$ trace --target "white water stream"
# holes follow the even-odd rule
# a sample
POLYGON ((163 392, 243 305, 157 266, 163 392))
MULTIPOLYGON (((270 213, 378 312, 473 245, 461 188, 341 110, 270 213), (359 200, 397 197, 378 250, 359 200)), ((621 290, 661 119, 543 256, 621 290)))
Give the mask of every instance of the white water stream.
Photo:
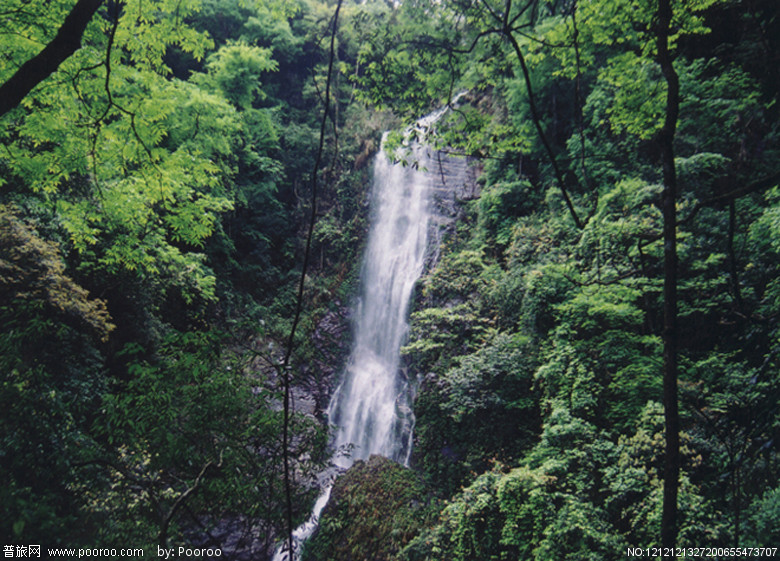
MULTIPOLYGON (((331 461, 340 468, 346 469, 356 461, 377 453, 407 466, 411 452, 413 418, 409 385, 400 372, 400 348, 408 332, 408 309, 414 286, 423 271, 431 212, 431 177, 425 170, 434 167, 433 150, 410 140, 413 165, 394 164, 381 149, 374 163, 371 227, 361 274, 361 294, 354 321, 354 344, 341 381, 334 393, 328 409, 329 422, 336 427, 334 442, 337 452, 331 461)), ((309 520, 294 531, 294 560, 298 559, 300 546, 316 529, 319 517, 330 496, 332 483, 328 483, 316 503, 309 520)), ((444 108, 418 121, 416 129, 424 132, 445 112, 444 108)), ((287 561, 289 557, 285 546, 279 546, 272 561, 287 561)))

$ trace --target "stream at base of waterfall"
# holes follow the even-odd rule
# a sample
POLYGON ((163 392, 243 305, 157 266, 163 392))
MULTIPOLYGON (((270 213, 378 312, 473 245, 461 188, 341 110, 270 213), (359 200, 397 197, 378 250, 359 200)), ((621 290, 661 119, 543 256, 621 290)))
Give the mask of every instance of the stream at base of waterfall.
MULTIPOLYGON (((357 460, 378 454, 408 466, 411 452, 414 420, 411 404, 410 385, 400 370, 400 349, 408 330, 408 310, 414 287, 424 268, 431 214, 431 175, 425 171, 435 165, 432 148, 410 140, 410 155, 413 165, 394 164, 381 149, 375 159, 371 203, 371 226, 361 273, 361 292, 354 319, 354 344, 340 383, 334 393, 327 411, 330 424, 335 427, 334 442, 336 453, 331 461, 337 470, 346 470, 357 460)), ((298 561, 302 543, 312 535, 331 494, 333 471, 322 475, 323 490, 308 520, 294 531, 294 550, 291 559, 285 543, 276 550, 272 561, 298 561)), ((418 121, 415 128, 423 134, 446 110, 441 109, 418 121)))

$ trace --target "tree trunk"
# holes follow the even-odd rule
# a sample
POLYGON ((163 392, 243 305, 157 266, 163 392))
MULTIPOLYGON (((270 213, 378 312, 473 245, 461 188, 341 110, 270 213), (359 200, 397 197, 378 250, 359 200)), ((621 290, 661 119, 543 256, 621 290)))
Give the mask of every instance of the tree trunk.
POLYGON ((30 91, 37 85, 58 69, 59 65, 80 48, 83 34, 86 27, 104 0, 78 0, 53 39, 42 51, 22 65, 13 76, 0 86, 0 116, 15 108, 30 91))
POLYGON ((662 547, 675 548, 678 526, 678 515, 677 504, 680 465, 679 434, 677 340, 677 282, 676 211, 677 185, 673 144, 679 109, 679 80, 673 66, 668 44, 672 15, 670 0, 658 0, 657 39, 657 55, 667 86, 667 93, 664 125, 659 134, 658 141, 661 152, 664 188, 662 198, 664 253, 664 307, 663 346, 664 350, 663 399, 665 414, 665 449, 663 502, 661 535, 662 547))

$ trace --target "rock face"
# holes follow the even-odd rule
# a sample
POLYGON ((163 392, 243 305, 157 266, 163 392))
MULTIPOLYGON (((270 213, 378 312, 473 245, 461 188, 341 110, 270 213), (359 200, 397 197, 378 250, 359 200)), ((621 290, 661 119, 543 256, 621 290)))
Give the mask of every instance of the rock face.
POLYGON ((327 561, 331 560, 348 561, 389 561, 408 543, 429 520, 433 513, 429 493, 416 473, 387 458, 373 455, 367 461, 359 460, 335 482, 329 502, 322 514, 317 532, 304 546, 303 561, 327 561))
POLYGON ((474 199, 479 196, 479 187, 476 180, 481 170, 479 161, 469 157, 456 155, 443 150, 436 152, 434 159, 438 164, 436 168, 428 170, 432 177, 437 206, 439 206, 443 214, 456 215, 455 202, 474 199))
POLYGON ((452 155, 446 151, 437 151, 433 159, 436 164, 434 168, 427 170, 433 183, 433 198, 434 212, 432 217, 429 235, 428 259, 426 265, 426 269, 430 269, 438 260, 442 242, 454 226, 462 211, 460 203, 478 198, 480 193, 477 178, 481 172, 480 162, 470 157, 452 155))
POLYGON ((210 548, 220 548, 221 555, 209 557, 204 555, 204 559, 229 559, 233 561, 255 561, 259 559, 269 559, 273 552, 274 544, 274 535, 270 524, 256 520, 251 520, 243 516, 238 516, 230 518, 224 518, 214 523, 203 520, 204 525, 212 526, 209 531, 205 534, 197 529, 192 530, 192 546, 205 549, 210 548))
POLYGON ((324 412, 328 406, 331 395, 350 350, 352 338, 351 329, 351 310, 337 300, 331 309, 319 321, 312 335, 312 340, 315 352, 312 363, 307 369, 311 375, 305 376, 303 383, 294 388, 293 395, 295 409, 315 416, 324 422, 324 412))

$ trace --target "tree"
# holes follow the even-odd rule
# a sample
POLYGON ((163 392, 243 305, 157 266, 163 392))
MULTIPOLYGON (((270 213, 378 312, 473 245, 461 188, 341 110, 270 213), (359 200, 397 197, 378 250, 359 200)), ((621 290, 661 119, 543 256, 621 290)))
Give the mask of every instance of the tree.
MULTIPOLYGON (((241 512, 277 522, 281 512, 278 440, 280 428, 268 406, 276 396, 263 385, 264 378, 226 363, 220 348, 229 344, 203 329, 212 322, 220 289, 209 252, 215 233, 222 233, 222 216, 252 196, 268 200, 268 208, 254 211, 281 214, 271 174, 282 180, 281 166, 275 158, 278 139, 270 110, 259 108, 257 78, 277 68, 269 50, 237 43, 218 50, 205 66, 206 74, 193 71, 189 81, 171 75, 168 59, 191 57, 193 67, 213 45, 206 34, 189 24, 200 2, 132 1, 109 3, 105 13, 88 20, 79 10, 82 47, 55 61, 41 55, 55 72, 43 78, 15 108, 3 115, 0 179, 3 199, 15 201, 17 210, 0 212, 0 314, 2 318, 3 376, 0 397, 10 417, 3 415, 4 449, 18 451, 2 468, 12 479, 4 494, 3 531, 20 539, 46 533, 53 539, 68 540, 67 526, 84 528, 72 535, 74 543, 119 542, 127 535, 144 541, 152 531, 160 544, 181 536, 180 520, 207 528, 210 523, 187 510, 207 511, 216 504, 215 517, 241 512), (53 463, 48 476, 40 467, 48 457, 53 463), (90 299, 84 285, 106 300, 90 299), (38 225, 38 233, 22 225, 24 220, 38 225), (106 518, 102 531, 92 522, 106 518), (210 434, 198 444, 198 431, 210 434)), ((0 79, 48 37, 47 18, 57 20, 71 5, 54 1, 39 12, 23 5, 0 25, 28 41, 10 41, 1 33, 0 79)), ((319 432, 291 413, 289 433, 317 454, 319 432)), ((73 36, 74 22, 69 15, 58 36, 73 36)))
MULTIPOLYGON (((58 69, 61 63, 71 56, 81 45, 82 36, 89 22, 102 4, 104 0, 78 0, 65 19, 54 38, 36 55, 27 61, 9 78, 0 87, 0 117, 18 105, 27 94, 37 85, 58 69)), ((8 11, 13 13, 13 7, 8 5, 8 11)), ((21 6, 16 9, 21 12, 23 8, 21 6)))
POLYGON ((0 533, 13 541, 40 542, 44 538, 58 544, 70 537, 73 543, 85 543, 92 520, 81 519, 81 530, 73 529, 85 500, 71 487, 77 476, 72 465, 92 443, 90 428, 92 411, 106 385, 100 349, 115 328, 104 301, 90 297, 88 291, 67 275, 63 257, 55 244, 45 240, 18 216, 18 211, 0 204, 0 394, 2 446, 6 453, 0 457, 0 469, 8 480, 2 492, 2 519, 0 533))
MULTIPOLYGON (((92 500, 89 508, 107 520, 99 534, 107 543, 131 542, 166 547, 170 540, 179 541, 185 527, 198 527, 206 537, 226 519, 247 533, 252 524, 260 524, 268 537, 284 530, 284 488, 279 458, 282 452, 278 438, 283 414, 270 406, 277 394, 259 372, 249 378, 251 355, 235 355, 226 351, 222 332, 171 333, 159 348, 155 360, 145 359, 143 349, 131 344, 123 351, 129 359, 132 378, 120 391, 105 396, 103 407, 105 412, 96 425, 104 447, 97 448, 77 466, 87 474, 99 468, 106 486, 90 488, 85 481, 82 492, 92 500)), ((290 453, 298 457, 304 450, 316 457, 324 441, 312 420, 296 414, 289 422, 299 439, 290 453)), ((299 463, 300 476, 308 476, 314 464, 299 463)), ((292 498, 303 502, 312 491, 306 489, 292 498)))

